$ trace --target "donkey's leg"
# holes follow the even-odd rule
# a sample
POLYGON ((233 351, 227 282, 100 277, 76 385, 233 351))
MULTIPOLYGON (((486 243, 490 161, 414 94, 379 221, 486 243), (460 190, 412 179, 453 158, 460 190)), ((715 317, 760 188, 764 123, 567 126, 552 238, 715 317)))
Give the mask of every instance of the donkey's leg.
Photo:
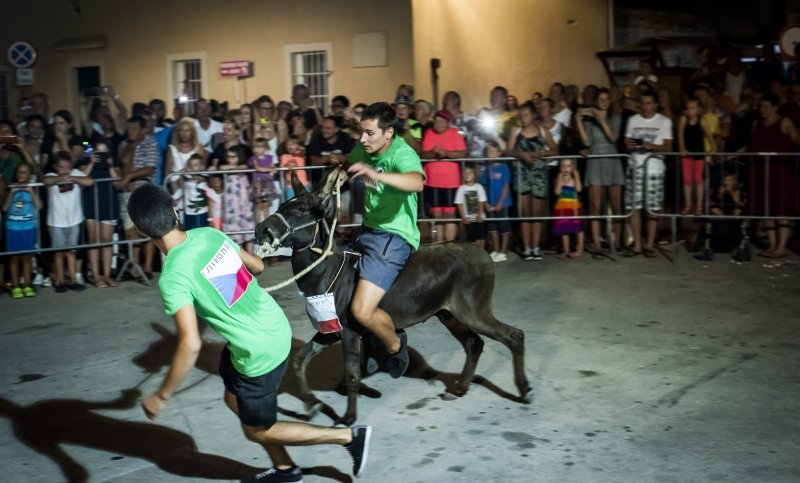
POLYGON ((297 377, 298 393, 298 397, 304 402, 306 410, 309 416, 313 417, 322 406, 322 402, 314 396, 308 385, 306 373, 307 366, 314 357, 337 339, 328 337, 318 333, 296 353, 292 363, 297 377))
POLYGON ((530 403, 532 395, 532 389, 528 382, 524 366, 524 331, 504 323, 495 318, 490 310, 463 310, 461 311, 453 311, 453 315, 461 322, 472 330, 480 334, 502 343, 508 347, 512 354, 515 382, 523 402, 530 403), (478 314, 483 311, 483 315, 478 314))
POLYGON ((466 354, 466 360, 461 375, 453 388, 447 388, 447 391, 457 396, 463 396, 468 390, 470 384, 474 376, 478 361, 483 349, 484 343, 479 335, 456 319, 451 313, 443 310, 436 314, 439 319, 455 338, 460 342, 464 349, 466 354))
POLYGON ((357 333, 347 328, 343 328, 341 332, 342 347, 344 362, 344 384, 347 394, 347 406, 346 413, 336 421, 339 424, 343 424, 350 426, 357 420, 357 399, 361 383, 361 349, 362 351, 361 339, 357 333))

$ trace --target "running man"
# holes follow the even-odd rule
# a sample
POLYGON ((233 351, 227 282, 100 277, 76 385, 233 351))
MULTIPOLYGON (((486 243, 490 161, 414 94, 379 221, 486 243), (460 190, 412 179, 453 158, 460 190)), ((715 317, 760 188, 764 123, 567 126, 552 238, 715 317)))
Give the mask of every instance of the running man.
POLYGON ((360 476, 367 461, 371 427, 331 428, 296 422, 277 421, 277 395, 290 352, 291 328, 281 308, 258 284, 253 275, 264 271, 263 261, 243 250, 226 235, 212 228, 200 228, 184 232, 179 225, 170 195, 161 188, 148 184, 136 189, 131 196, 127 209, 136 228, 142 235, 149 236, 166 257, 158 284, 167 314, 174 317, 178 334, 178 345, 167 375, 157 391, 143 400, 142 405, 147 417, 154 420, 165 407, 196 362, 202 343, 198 329, 198 316, 228 342, 221 355, 219 371, 225 385, 224 403, 239 417, 246 438, 263 446, 275 466, 251 478, 258 482, 301 482, 304 475, 285 450, 284 445, 338 444, 345 447, 353 458, 353 475, 360 476))

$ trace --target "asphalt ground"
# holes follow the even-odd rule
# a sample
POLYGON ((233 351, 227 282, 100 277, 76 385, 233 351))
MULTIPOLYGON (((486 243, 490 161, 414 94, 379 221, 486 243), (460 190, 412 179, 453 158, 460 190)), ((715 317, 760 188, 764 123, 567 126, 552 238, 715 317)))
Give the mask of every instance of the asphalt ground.
MULTIPOLYGON (((800 473, 800 404, 800 329, 798 325, 800 263, 796 255, 777 261, 759 259, 740 265, 719 254, 713 261, 699 261, 682 252, 672 258, 603 260, 546 258, 540 262, 522 262, 515 256, 497 265, 494 311, 500 320, 525 330, 527 373, 535 392, 531 405, 521 404, 516 397, 508 349, 488 339, 469 393, 461 398, 446 397, 444 389, 455 381, 465 358, 461 347, 435 318, 408 330, 411 364, 408 375, 395 381, 382 371, 363 380, 372 391, 359 398, 359 422, 374 426, 369 462, 361 482, 796 482, 800 473)), ((140 394, 154 391, 165 374, 175 345, 173 321, 164 315, 156 288, 127 282, 120 287, 57 294, 46 288, 34 299, 0 298, 0 388, 0 459, 4 482, 84 481, 111 482, 234 481, 270 464, 261 447, 244 439, 236 419, 222 403, 223 385, 216 372, 221 339, 208 330, 197 367, 157 421, 148 421, 139 406, 140 394)), ((351 481, 349 454, 335 445, 290 448, 308 482, 351 481)), ((336 390, 342 378, 341 351, 334 345, 311 363, 308 373, 317 396, 341 414, 346 400, 336 390)), ((314 334, 300 297, 293 285, 273 294, 292 321, 294 351, 314 334)), ((302 420, 303 407, 296 395, 296 377, 289 369, 279 399, 282 420, 302 420)), ((291 275, 285 261, 258 277, 264 287, 291 275)), ((331 417, 319 413, 310 422, 331 426, 331 417)))

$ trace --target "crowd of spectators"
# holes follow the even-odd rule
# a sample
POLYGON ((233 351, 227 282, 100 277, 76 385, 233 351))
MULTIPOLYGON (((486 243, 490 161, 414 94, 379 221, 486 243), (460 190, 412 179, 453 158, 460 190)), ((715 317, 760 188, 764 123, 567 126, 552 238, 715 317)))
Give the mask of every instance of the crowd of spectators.
MULTIPOLYGON (((724 57, 710 59, 676 91, 661 84, 652 64, 644 62, 626 85, 606 87, 552 84, 546 94, 514 95, 500 85, 490 90, 487 106, 471 114, 463 111, 459 92, 446 91, 439 111, 428 100, 415 99, 413 85, 401 84, 392 96, 399 123, 396 131, 423 159, 427 179, 420 206, 429 241, 467 240, 485 246, 494 261, 505 262, 517 253, 523 260, 540 260, 548 253, 574 259, 584 255, 584 228, 589 231, 585 250, 601 260, 612 245, 626 256, 655 256, 659 235, 658 213, 679 213, 688 218, 716 214, 786 216, 762 222, 766 258, 785 257, 793 229, 791 218, 799 214, 797 157, 713 156, 717 153, 797 152, 800 117, 800 69, 765 61, 748 67, 733 50, 724 57), (631 215, 627 218, 572 220, 576 216, 631 215)), ((275 168, 294 168, 308 188, 321 178, 321 167, 343 163, 359 138, 358 117, 367 104, 352 104, 348 98, 336 95, 325 109, 313 100, 306 85, 296 85, 289 100, 276 102, 267 94, 233 109, 227 102, 199 99, 169 112, 160 99, 126 105, 112 86, 85 91, 79 113, 50 109, 48 95, 38 93, 20 100, 16 119, 0 121, 0 205, 3 211, 1 252, 28 252, 0 257, 0 287, 16 298, 36 296, 35 286, 53 286, 57 292, 84 289, 84 276, 99 289, 118 286, 113 267, 118 250, 109 245, 75 250, 75 245, 108 243, 114 238, 141 239, 125 211, 130 191, 145 183, 164 184, 172 191, 180 219, 186 227, 213 226, 227 232, 246 249, 252 250, 254 227, 293 194, 288 175, 275 168), (39 253, 38 248, 65 248, 39 253)), ((152 243, 139 241, 126 256, 135 263, 120 277, 147 282, 158 265, 152 243)), ((342 190, 342 224, 359 224, 362 184, 353 179, 342 190)))

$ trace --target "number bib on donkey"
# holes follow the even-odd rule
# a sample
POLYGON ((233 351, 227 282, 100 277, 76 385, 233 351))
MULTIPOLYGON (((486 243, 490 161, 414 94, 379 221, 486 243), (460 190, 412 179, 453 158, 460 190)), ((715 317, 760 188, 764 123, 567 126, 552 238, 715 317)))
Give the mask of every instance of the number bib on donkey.
POLYGON ((324 334, 339 332, 342 328, 335 307, 334 296, 331 292, 311 297, 306 297, 307 312, 316 330, 324 334))

